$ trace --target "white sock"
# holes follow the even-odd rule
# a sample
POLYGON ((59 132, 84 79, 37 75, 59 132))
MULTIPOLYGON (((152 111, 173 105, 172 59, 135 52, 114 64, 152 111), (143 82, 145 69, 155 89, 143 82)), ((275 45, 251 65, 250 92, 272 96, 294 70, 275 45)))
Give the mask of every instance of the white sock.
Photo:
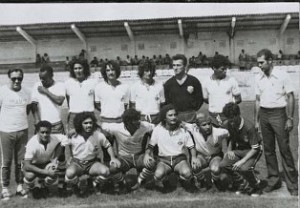
POLYGON ((17 192, 19 192, 23 190, 23 184, 18 184, 17 187, 17 192))

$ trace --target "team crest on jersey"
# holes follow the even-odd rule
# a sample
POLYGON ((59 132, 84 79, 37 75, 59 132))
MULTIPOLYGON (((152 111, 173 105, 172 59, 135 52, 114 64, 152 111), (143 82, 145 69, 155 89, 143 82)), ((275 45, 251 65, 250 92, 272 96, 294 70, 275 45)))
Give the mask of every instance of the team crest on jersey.
POLYGON ((92 89, 90 90, 88 95, 90 96, 94 95, 94 90, 92 89))
POLYGON ((94 152, 96 152, 100 149, 99 148, 96 144, 94 147, 94 152))
POLYGON ((194 87, 192 86, 188 86, 187 89, 187 90, 191 95, 194 91, 194 87))
POLYGON ((247 135, 245 135, 243 139, 245 142, 249 142, 249 139, 247 135))

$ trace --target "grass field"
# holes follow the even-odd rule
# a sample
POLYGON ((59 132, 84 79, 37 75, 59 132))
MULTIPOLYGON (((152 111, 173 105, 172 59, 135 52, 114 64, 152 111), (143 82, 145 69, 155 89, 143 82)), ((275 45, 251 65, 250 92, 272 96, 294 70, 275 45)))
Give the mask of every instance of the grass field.
MULTIPOLYGON (((86 198, 79 198, 72 196, 67 198, 53 197, 39 200, 27 199, 22 199, 17 197, 13 197, 7 202, 0 201, 0 208, 12 207, 16 208, 21 207, 50 207, 65 208, 76 207, 80 208, 91 207, 141 207, 145 208, 156 207, 169 207, 180 208, 185 207, 236 208, 251 208, 255 207, 264 208, 279 208, 283 207, 290 208, 297 207, 298 201, 296 197, 291 197, 288 192, 285 186, 280 189, 275 191, 270 194, 265 195, 255 198, 247 196, 238 196, 230 192, 217 192, 213 189, 206 192, 196 193, 188 193, 180 187, 169 193, 163 193, 153 190, 143 189, 123 195, 111 195, 107 194, 97 195, 92 195, 86 198)), ((296 164, 297 164, 298 152, 298 135, 297 130, 298 120, 298 110, 295 111, 295 126, 290 137, 290 144, 296 164)), ((240 105, 243 116, 253 121, 254 102, 244 102, 240 105)), ((264 156, 262 156, 256 167, 259 179, 265 179, 266 175, 264 156)), ((15 189, 15 183, 11 180, 12 184, 11 189, 12 193, 15 189)), ((33 129, 31 124, 28 134, 33 135, 33 129)), ((200 111, 208 110, 205 104, 200 111)), ((32 117, 29 116, 30 123, 32 124, 32 117)), ((64 110, 64 118, 66 118, 66 110, 64 110)), ((297 105, 295 109, 299 109, 297 105)), ((10 178, 14 179, 14 175, 10 178)))

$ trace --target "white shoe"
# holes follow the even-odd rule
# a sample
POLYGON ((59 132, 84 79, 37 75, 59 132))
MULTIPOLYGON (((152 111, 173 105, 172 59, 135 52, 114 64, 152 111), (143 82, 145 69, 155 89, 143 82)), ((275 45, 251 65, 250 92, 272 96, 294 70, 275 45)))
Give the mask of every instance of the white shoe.
POLYGON ((1 200, 2 199, 4 201, 6 201, 10 199, 11 195, 11 193, 10 193, 8 188, 3 188, 1 195, 2 194, 1 200))

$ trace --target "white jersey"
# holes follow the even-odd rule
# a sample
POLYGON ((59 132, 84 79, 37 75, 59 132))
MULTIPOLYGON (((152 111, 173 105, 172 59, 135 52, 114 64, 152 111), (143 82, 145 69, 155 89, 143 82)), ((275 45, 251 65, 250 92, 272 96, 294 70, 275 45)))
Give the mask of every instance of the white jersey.
POLYGON ((14 132, 26 129, 28 128, 27 113, 26 111, 27 107, 30 103, 30 95, 29 91, 28 91, 22 87, 20 91, 17 92, 12 90, 7 86, 5 85, 0 88, 0 131, 7 132, 14 132))
POLYGON ((213 113, 220 113, 223 111, 223 107, 228 103, 234 101, 234 96, 240 95, 241 93, 237 82, 235 78, 234 77, 226 76, 225 78, 220 80, 216 80, 211 77, 204 82, 203 91, 203 96, 204 98, 209 100, 209 111, 213 113))
POLYGON ((143 81, 139 81, 132 85, 130 95, 130 101, 134 103, 137 110, 141 112, 141 114, 146 115, 154 115, 159 113, 160 109, 160 104, 165 102, 164 90, 163 87, 162 83, 155 82, 151 85, 147 85, 142 82, 143 81))
POLYGON ((64 141, 65 143, 68 139, 65 135, 59 134, 51 134, 50 137, 49 141, 46 147, 42 144, 41 144, 39 140, 38 135, 34 135, 28 142, 26 146, 26 150, 24 159, 27 160, 31 160, 33 164, 46 164, 58 157, 56 149, 57 149, 58 145, 65 146, 64 141))
POLYGON ((66 94, 69 96, 69 112, 76 113, 80 113, 85 111, 92 112, 94 111, 94 95, 95 87, 98 81, 97 79, 89 78, 81 82, 73 78, 69 78, 65 83, 66 94))
MULTIPOLYGON (((31 98, 32 103, 38 103, 39 112, 40 114, 41 120, 46 120, 53 124, 57 123, 61 121, 61 106, 60 106, 55 103, 46 95, 42 94, 38 92, 38 87, 43 85, 42 84, 41 82, 39 82, 34 85, 31 96, 31 98)), ((54 82, 54 84, 48 88, 47 89, 53 94, 57 96, 65 96, 65 88, 63 83, 59 82, 54 82)))
POLYGON ((229 134, 228 130, 222 128, 218 128, 212 127, 212 134, 208 136, 206 140, 205 139, 200 131, 198 126, 195 124, 185 124, 188 130, 192 133, 196 147, 197 152, 198 152, 204 155, 209 156, 217 154, 221 152, 222 150, 222 140, 225 138, 229 137, 229 134))
POLYGON ((182 128, 178 128, 178 129, 174 131, 170 131, 165 128, 160 124, 154 128, 151 138, 149 142, 149 146, 153 147, 157 145, 158 145, 159 152, 158 155, 161 156, 177 156, 181 154, 185 154, 184 150, 184 146, 190 149, 194 148, 194 144, 192 138, 189 133, 189 132, 182 128))
POLYGON ((129 94, 130 96, 129 86, 126 84, 120 84, 114 87, 115 86, 110 85, 106 82, 102 82, 97 85, 95 89, 95 102, 101 103, 101 111, 100 116, 108 118, 117 118, 121 117, 121 116, 125 110, 124 104, 128 104, 129 102, 129 94))

